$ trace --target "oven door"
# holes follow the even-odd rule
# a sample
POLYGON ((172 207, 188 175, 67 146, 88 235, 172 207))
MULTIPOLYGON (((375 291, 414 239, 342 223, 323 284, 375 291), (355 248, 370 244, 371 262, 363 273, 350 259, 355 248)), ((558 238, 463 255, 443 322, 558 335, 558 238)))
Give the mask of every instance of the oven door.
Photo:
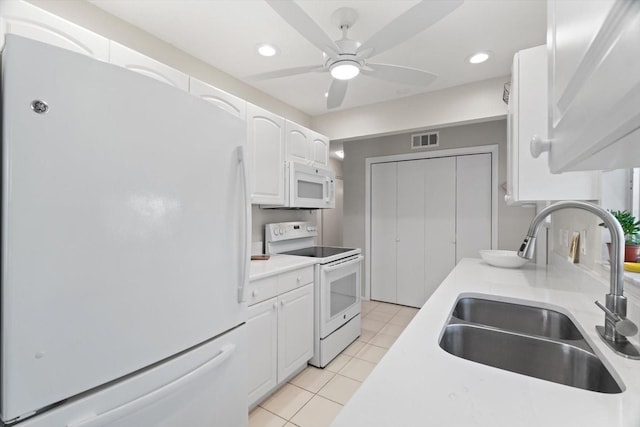
POLYGON ((325 265, 320 265, 320 338, 324 338, 361 312, 361 264, 363 257, 359 255, 354 257, 336 261, 325 265))
POLYGON ((290 178, 289 195, 290 199, 289 206, 301 208, 335 208, 335 174, 329 170, 310 166, 292 162, 290 166, 290 178))

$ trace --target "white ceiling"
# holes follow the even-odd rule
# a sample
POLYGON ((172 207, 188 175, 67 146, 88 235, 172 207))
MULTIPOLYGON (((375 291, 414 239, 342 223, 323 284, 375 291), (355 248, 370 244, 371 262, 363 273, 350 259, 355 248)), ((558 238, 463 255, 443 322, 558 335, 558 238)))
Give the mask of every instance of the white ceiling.
MULTIPOLYGON (((268 80, 256 81, 248 78, 255 74, 291 67, 322 64, 322 53, 293 29, 262 0, 87 0, 93 4, 272 96, 313 116, 327 113, 325 94, 331 81, 329 73, 314 73, 268 80), (256 46, 267 42, 277 46, 280 54, 269 58, 258 56, 256 46)), ((346 97, 340 109, 351 108, 510 74, 511 59, 516 51, 546 43, 546 0, 466 0, 464 4, 443 19, 414 37, 373 58, 374 62, 417 68, 437 74, 439 78, 427 88, 385 82, 361 75, 350 81, 346 97), (494 52, 490 60, 474 66, 465 61, 468 56, 480 49, 494 52)), ((349 38, 363 42, 400 14, 416 4, 418 0, 298 0, 298 4, 334 40, 341 38, 341 33, 330 15, 340 7, 354 8, 360 17, 349 31, 349 38)))

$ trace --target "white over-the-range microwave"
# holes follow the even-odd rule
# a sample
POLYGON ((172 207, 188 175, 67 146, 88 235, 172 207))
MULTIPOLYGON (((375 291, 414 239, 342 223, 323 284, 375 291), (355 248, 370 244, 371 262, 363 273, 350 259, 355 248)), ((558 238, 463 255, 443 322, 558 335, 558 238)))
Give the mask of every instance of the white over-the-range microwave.
POLYGON ((292 161, 288 161, 286 166, 285 193, 285 204, 281 206, 269 205, 262 205, 263 208, 282 208, 305 209, 335 208, 335 173, 331 170, 292 161))

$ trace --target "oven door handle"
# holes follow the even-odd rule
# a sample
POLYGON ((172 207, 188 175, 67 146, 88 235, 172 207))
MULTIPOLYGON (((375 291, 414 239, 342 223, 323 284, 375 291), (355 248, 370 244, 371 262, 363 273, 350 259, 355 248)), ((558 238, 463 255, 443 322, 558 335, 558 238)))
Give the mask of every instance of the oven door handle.
POLYGON ((340 262, 340 263, 324 267, 323 268, 324 272, 328 273, 333 271, 337 269, 343 268, 349 266, 353 264, 360 263, 361 261, 364 257, 360 255, 356 256, 356 257, 345 262, 340 262))

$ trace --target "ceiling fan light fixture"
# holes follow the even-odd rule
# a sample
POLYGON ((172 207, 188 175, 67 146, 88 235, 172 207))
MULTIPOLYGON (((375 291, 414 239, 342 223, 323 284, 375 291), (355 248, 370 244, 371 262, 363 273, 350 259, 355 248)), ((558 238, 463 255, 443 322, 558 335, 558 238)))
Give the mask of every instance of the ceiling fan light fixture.
POLYGON ((258 53, 262 56, 266 57, 270 57, 276 55, 277 51, 276 47, 272 45, 268 44, 259 44, 257 48, 258 53))
POLYGON ((490 53, 486 51, 482 51, 484 52, 478 52, 472 55, 468 58, 468 62, 472 64, 479 64, 484 62, 488 60, 490 56, 490 53))
POLYGON ((333 78, 340 80, 349 80, 357 76, 360 72, 360 65, 358 62, 349 60, 339 61, 335 63, 330 66, 330 72, 333 78))

